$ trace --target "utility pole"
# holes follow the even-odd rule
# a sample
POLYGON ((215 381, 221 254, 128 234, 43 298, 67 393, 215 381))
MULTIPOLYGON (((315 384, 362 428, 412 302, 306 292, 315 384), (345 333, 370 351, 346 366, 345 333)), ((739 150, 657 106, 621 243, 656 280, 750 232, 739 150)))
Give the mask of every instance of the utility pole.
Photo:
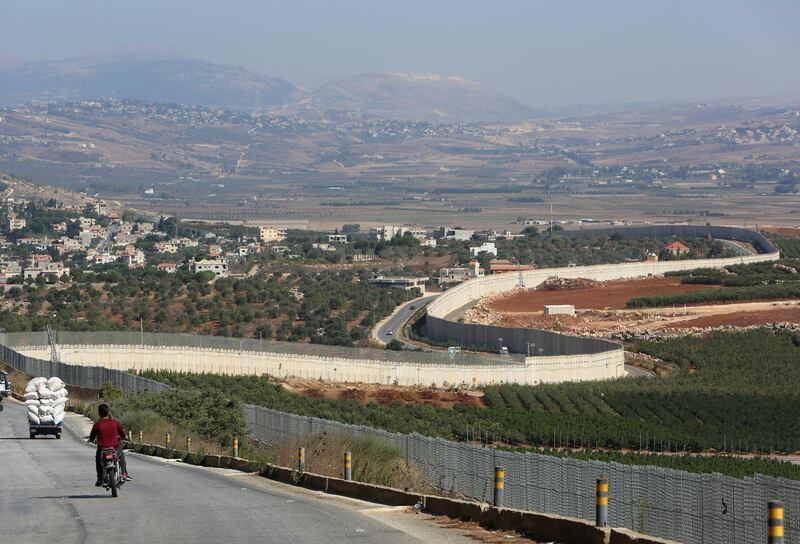
POLYGON ((143 317, 140 317, 140 344, 142 348, 144 346, 143 329, 143 317))

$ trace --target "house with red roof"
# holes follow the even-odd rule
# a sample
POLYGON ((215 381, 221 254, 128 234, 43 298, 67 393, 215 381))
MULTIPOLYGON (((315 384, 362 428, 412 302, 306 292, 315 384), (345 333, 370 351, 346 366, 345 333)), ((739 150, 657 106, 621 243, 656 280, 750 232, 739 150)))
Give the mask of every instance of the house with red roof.
POLYGON ((676 241, 666 245, 664 249, 677 256, 683 255, 688 253, 692 250, 690 248, 681 242, 676 240, 676 241))

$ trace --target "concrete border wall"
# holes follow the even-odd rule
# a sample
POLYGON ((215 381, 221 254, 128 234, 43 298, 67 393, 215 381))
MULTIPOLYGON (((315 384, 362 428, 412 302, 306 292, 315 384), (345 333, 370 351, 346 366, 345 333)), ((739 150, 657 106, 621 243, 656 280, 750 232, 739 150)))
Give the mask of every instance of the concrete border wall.
POLYGON ((558 357, 583 355, 589 360, 591 355, 622 350, 618 344, 603 340, 585 338, 532 329, 517 329, 461 323, 457 321, 459 313, 480 299, 519 288, 535 288, 550 277, 571 278, 585 278, 602 281, 657 275, 677 271, 779 260, 780 254, 764 237, 755 232, 733 227, 697 227, 686 225, 654 225, 641 227, 569 231, 564 234, 570 237, 608 236, 616 233, 627 237, 652 235, 701 236, 741 240, 751 243, 762 253, 721 259, 703 259, 626 263, 533 270, 487 276, 470 280, 447 291, 428 305, 425 326, 425 335, 433 340, 450 342, 454 345, 478 345, 492 347, 500 345, 499 337, 512 353, 527 353, 529 344, 534 344, 545 356, 558 357))
MULTIPOLYGON (((554 357, 536 357, 524 362, 510 359, 505 363, 477 365, 403 362, 330 358, 315 356, 172 346, 130 345, 84 345, 60 344, 58 349, 62 362, 78 366, 102 366, 119 371, 138 370, 168 370, 199 373, 203 372, 239 375, 256 375, 267 374, 282 378, 290 377, 356 383, 413 385, 445 387, 454 385, 470 387, 504 382, 532 384, 536 383, 596 379, 615 376, 622 371, 622 352, 600 353, 590 356, 554 357)), ((13 349, 25 356, 47 360, 52 352, 49 345, 18 346, 13 349)))

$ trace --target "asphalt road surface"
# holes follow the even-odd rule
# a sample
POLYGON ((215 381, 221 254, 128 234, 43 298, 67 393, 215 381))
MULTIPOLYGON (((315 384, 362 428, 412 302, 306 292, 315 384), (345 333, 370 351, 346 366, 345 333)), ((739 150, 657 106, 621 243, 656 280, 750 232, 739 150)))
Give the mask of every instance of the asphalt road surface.
POLYGON ((404 304, 391 315, 379 328, 377 332, 377 336, 382 342, 387 343, 394 339, 394 335, 403 325, 417 310, 426 305, 439 295, 437 294, 424 297, 404 304))
MULTIPOLYGON (((255 477, 229 471, 185 466, 179 463, 128 454, 128 468, 135 481, 123 485, 116 500, 105 489, 94 487, 93 449, 66 429, 60 441, 49 437, 29 439, 24 405, 7 399, 0 415, 0 542, 18 543, 47 542, 62 544, 109 543, 131 544, 172 542, 177 543, 364 543, 385 544, 435 541, 414 530, 407 530, 397 523, 392 526, 381 521, 379 516, 367 514, 370 505, 355 507, 343 504, 344 499, 323 497, 255 477)), ((440 542, 462 542, 463 536, 453 536, 434 539, 440 542)))

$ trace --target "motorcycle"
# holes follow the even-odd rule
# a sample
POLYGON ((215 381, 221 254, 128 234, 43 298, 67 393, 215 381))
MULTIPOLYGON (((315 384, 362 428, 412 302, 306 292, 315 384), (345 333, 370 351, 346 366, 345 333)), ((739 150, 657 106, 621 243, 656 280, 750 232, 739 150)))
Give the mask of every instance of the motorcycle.
POLYGON ((101 450, 101 465, 103 470, 102 477, 102 485, 106 490, 110 490, 113 497, 117 497, 119 488, 123 485, 125 481, 120 470, 119 461, 119 455, 117 450, 113 448, 105 448, 101 450))

